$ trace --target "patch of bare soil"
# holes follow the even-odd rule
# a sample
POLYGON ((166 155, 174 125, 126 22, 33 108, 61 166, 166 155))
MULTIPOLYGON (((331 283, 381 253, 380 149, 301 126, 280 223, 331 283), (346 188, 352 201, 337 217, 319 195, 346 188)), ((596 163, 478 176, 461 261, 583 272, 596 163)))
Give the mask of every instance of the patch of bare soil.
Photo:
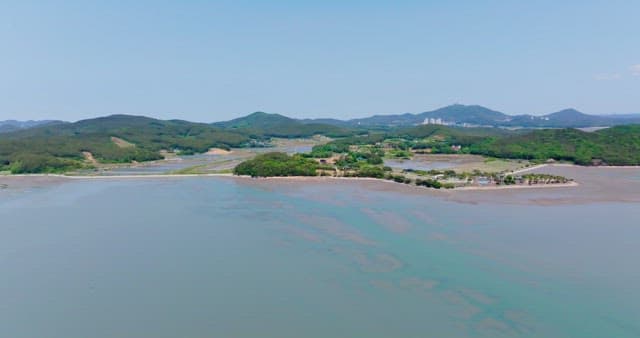
POLYGON ((123 139, 116 137, 112 136, 111 139, 111 141, 119 147, 122 148, 126 148, 135 147, 135 144, 129 142, 123 139))

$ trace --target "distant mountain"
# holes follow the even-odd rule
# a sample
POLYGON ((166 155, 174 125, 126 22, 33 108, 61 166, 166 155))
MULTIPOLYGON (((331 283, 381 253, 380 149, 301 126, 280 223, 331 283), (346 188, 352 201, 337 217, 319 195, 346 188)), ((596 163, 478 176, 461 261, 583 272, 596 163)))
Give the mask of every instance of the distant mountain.
MULTIPOLYGON (((506 124, 513 117, 478 105, 464 105, 456 104, 430 111, 417 114, 406 113, 402 114, 376 115, 370 117, 354 119, 338 122, 342 125, 346 125, 369 128, 382 127, 400 127, 424 124, 430 121, 434 124, 455 125, 492 126, 496 126, 506 124)), ((338 123, 328 120, 327 122, 338 126, 338 123)))
MULTIPOLYGON (((507 124, 501 126, 540 128, 574 128, 597 127, 611 126, 621 124, 626 124, 624 120, 613 119, 603 116, 585 114, 574 109, 567 109, 541 116, 523 115, 514 116, 507 124)), ((634 123, 632 120, 627 123, 634 123)))
POLYGON ((352 127, 352 123, 346 120, 343 120, 331 118, 320 118, 312 119, 306 118, 308 119, 300 119, 297 121, 307 124, 311 124, 315 123, 324 124, 342 127, 346 128, 351 127, 352 127))
POLYGON ((422 121, 417 115, 408 113, 397 115, 392 114, 390 115, 375 115, 370 117, 364 118, 360 118, 346 121, 351 125, 363 127, 370 127, 381 126, 392 127, 413 125, 421 123, 422 121))
MULTIPOLYGON (((342 126, 310 120, 303 121, 294 119, 278 114, 271 114, 263 112, 256 112, 247 116, 235 119, 229 121, 213 123, 213 125, 231 131, 239 132, 254 137, 306 137, 318 134, 335 137, 351 135, 353 132, 349 129, 342 126)), ((330 120, 335 123, 340 120, 330 120)))
POLYGON ((453 124, 465 124, 483 126, 494 126, 500 124, 508 123, 511 118, 509 115, 477 105, 463 105, 457 104, 438 109, 433 111, 421 113, 416 115, 423 123, 427 119, 440 119, 444 122, 449 122, 453 124))
POLYGON ((10 132, 23 129, 27 129, 44 125, 58 123, 62 123, 64 122, 53 120, 40 120, 36 121, 32 120, 25 121, 9 120, 4 121, 0 121, 0 133, 10 132))
POLYGON ((252 128, 257 127, 268 128, 285 124, 299 123, 296 120, 279 114, 271 114, 263 112, 255 112, 253 113, 242 117, 227 121, 214 123, 214 125, 224 128, 252 128))
POLYGON ((369 117, 336 122, 330 119, 324 119, 326 123, 334 125, 371 128, 382 127, 390 128, 430 124, 475 127, 500 127, 523 128, 571 128, 604 127, 631 124, 640 124, 640 114, 616 115, 588 115, 571 108, 542 116, 532 115, 510 115, 478 105, 463 105, 457 104, 448 106, 431 111, 415 114, 410 113, 390 115, 376 115, 369 117))

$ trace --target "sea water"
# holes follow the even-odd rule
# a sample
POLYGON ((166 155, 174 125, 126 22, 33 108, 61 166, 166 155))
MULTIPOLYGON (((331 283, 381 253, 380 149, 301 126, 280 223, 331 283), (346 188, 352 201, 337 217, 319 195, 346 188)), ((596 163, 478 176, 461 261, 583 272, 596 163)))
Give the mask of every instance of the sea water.
POLYGON ((0 195, 0 337, 24 338, 145 337, 321 337, 639 337, 640 333, 640 211, 636 203, 600 203, 549 205, 498 203, 456 203, 430 193, 374 188, 363 182, 254 181, 247 179, 213 178, 178 178, 174 179, 81 180, 38 188, 28 192, 0 195))

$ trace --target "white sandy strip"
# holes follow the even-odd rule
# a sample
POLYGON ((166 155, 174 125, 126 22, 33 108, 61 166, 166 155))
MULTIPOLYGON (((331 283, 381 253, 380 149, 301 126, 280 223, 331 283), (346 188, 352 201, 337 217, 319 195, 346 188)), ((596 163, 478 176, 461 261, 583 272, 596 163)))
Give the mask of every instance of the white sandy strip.
POLYGON ((549 166, 556 167, 576 167, 580 168, 597 169, 640 169, 640 166, 629 165, 627 166, 584 166, 568 163, 555 163, 553 164, 549 164, 549 166))
MULTIPOLYGON (((613 169, 640 169, 640 166, 593 166, 591 167, 586 167, 589 168, 596 168, 613 169)), ((574 166, 576 165, 572 165, 570 166, 574 166)))
POLYGON ((529 171, 546 167, 549 164, 542 164, 517 170, 511 172, 511 174, 517 174, 529 171))
POLYGON ((498 185, 486 186, 475 186, 461 187, 450 190, 452 191, 460 191, 483 190, 494 190, 517 189, 526 189, 549 188, 559 188, 576 187, 580 184, 576 182, 570 182, 568 183, 546 184, 518 185, 504 185, 496 186, 498 185))

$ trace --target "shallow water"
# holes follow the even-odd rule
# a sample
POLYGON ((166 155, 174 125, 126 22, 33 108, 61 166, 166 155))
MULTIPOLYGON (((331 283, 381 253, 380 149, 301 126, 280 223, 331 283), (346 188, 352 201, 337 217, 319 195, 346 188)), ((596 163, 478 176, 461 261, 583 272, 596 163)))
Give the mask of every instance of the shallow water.
POLYGON ((0 337, 98 337, 605 337, 640 337, 640 270, 636 261, 640 254, 640 210, 637 203, 600 202, 549 206, 501 203, 462 204, 435 195, 376 189, 359 181, 328 184, 308 182, 268 183, 226 178, 179 178, 150 180, 76 181, 42 187, 22 193, 0 195, 0 337))

